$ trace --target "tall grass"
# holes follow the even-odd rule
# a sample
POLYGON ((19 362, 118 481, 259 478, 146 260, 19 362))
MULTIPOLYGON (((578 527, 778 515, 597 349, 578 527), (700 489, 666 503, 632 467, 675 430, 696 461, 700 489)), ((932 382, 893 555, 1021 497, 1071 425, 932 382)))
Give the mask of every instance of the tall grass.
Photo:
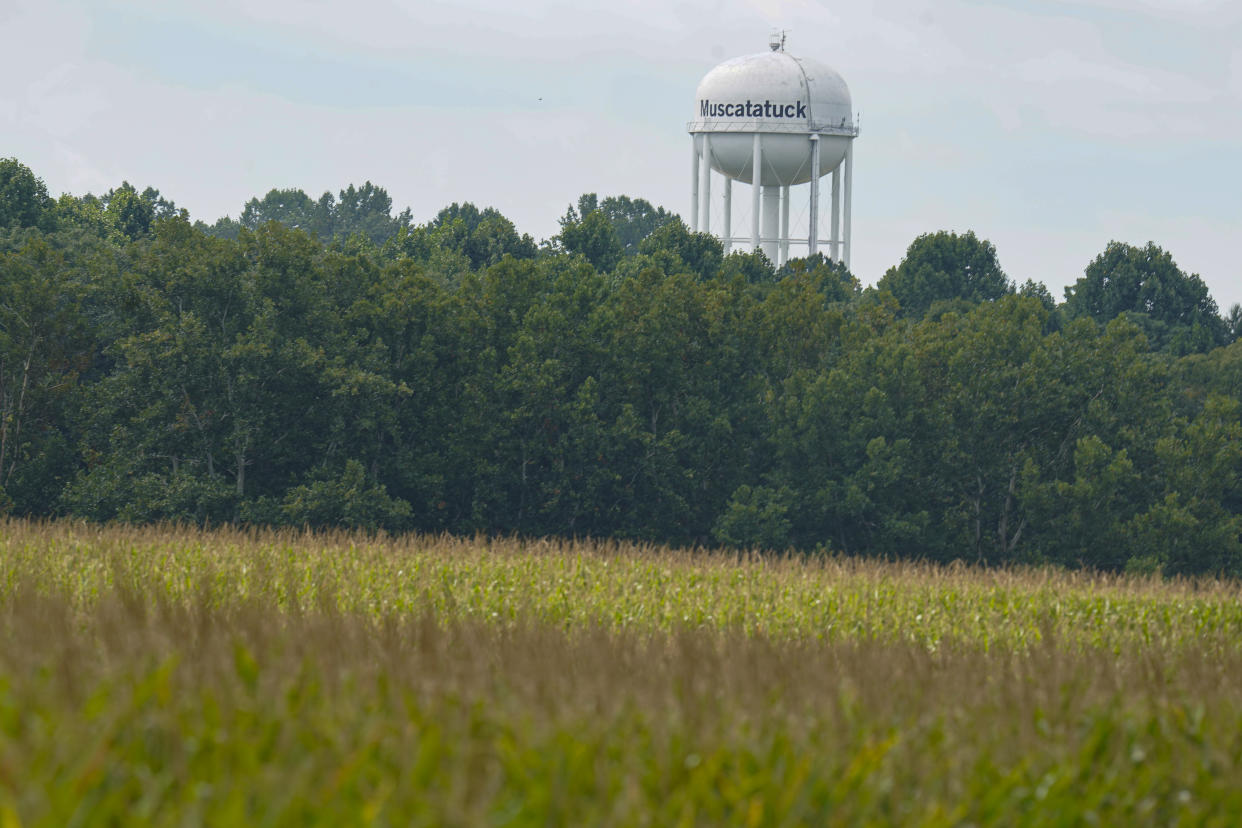
POLYGON ((0 527, 0 821, 8 824, 765 825, 816 824, 1231 824, 1242 808, 1242 614, 1235 584, 1104 577, 1048 571, 984 571, 837 560, 772 559, 606 544, 152 529, 9 522, 0 527))

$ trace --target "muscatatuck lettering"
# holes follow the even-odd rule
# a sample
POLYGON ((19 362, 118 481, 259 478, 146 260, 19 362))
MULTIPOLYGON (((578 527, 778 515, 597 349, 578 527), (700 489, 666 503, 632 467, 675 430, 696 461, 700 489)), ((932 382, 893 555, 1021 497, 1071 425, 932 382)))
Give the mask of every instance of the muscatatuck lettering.
POLYGON ((767 100, 761 103, 749 100, 744 102, 726 103, 714 103, 707 99, 700 99, 700 118, 730 118, 735 117, 758 118, 807 118, 806 103, 800 101, 784 104, 767 100))

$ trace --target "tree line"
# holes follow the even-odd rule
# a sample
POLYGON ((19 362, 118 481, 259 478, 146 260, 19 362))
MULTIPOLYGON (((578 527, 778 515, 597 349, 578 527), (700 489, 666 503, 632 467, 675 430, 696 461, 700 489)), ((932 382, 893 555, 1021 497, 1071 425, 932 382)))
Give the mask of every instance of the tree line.
POLYGON ((824 257, 799 259, 777 270, 759 251, 723 254, 719 242, 640 198, 584 196, 563 215, 558 236, 538 244, 495 210, 455 203, 421 226, 372 183, 314 199, 297 190, 276 190, 247 204, 236 221, 194 222, 155 189, 124 185, 101 196, 49 196, 41 179, 14 158, 0 160, 0 510, 19 515, 73 515, 99 521, 174 521, 604 537, 987 563, 1048 563, 1170 573, 1239 573, 1242 566, 1242 308, 1221 315, 1202 281, 1156 245, 1109 244, 1058 303, 1041 283, 1016 284, 1000 268, 994 246, 970 233, 922 235, 872 289, 824 257))

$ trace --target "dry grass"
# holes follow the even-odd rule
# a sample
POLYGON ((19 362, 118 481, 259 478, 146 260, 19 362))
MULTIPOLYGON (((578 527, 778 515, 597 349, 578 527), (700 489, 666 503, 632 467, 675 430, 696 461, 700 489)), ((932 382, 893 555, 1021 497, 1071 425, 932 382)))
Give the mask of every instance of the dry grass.
POLYGON ((29 824, 747 825, 1104 823, 1109 824, 1231 824, 1242 809, 1242 643, 1236 585, 1091 577, 1057 572, 986 572, 841 561, 764 560, 610 545, 320 536, 9 522, 0 528, 0 816, 29 824))

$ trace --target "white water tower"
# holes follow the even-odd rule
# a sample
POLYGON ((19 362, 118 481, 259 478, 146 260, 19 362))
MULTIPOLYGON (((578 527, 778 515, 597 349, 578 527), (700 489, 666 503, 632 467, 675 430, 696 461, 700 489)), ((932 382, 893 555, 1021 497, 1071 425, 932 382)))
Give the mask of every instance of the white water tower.
POLYGON ((698 84, 694 119, 687 126, 693 140, 691 230, 711 233, 712 170, 724 176, 721 239, 727 254, 735 244, 760 249, 778 267, 789 259, 789 245, 806 243, 810 255, 827 243, 830 257, 849 266, 850 254, 853 140, 859 133, 847 84, 835 71, 821 63, 784 52, 784 34, 773 34, 769 52, 738 57, 714 67, 698 84), (732 234, 732 181, 752 185, 750 235, 732 234), (806 235, 790 238, 790 187, 810 183, 806 235), (821 239, 819 177, 832 172, 830 230, 827 239, 821 239))

